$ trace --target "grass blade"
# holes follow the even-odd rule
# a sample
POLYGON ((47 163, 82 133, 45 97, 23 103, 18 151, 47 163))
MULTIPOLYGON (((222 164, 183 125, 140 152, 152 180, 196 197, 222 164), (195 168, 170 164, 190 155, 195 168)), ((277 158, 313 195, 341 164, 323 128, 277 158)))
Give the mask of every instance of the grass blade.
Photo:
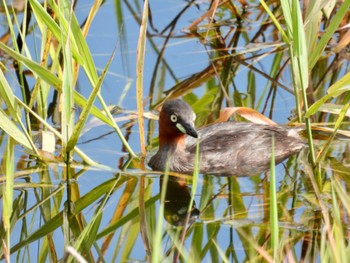
POLYGON ((20 144, 29 149, 33 149, 31 142, 28 139, 24 134, 17 126, 6 114, 1 108, 0 111, 0 128, 3 130, 16 141, 20 144))
POLYGON ((350 0, 345 0, 330 21, 329 25, 323 34, 321 38, 316 47, 310 55, 309 62, 309 68, 312 70, 321 56, 329 41, 333 36, 333 35, 338 28, 343 19, 347 12, 349 12, 350 4, 350 0))
POLYGON ((277 203, 276 190, 276 184, 275 163, 275 140, 273 136, 272 139, 271 157, 270 170, 270 218, 271 240, 271 247, 273 252, 273 257, 277 262, 277 256, 279 244, 279 236, 278 215, 277 203))
POLYGON ((17 106, 15 101, 15 97, 1 69, 0 71, 0 95, 1 97, 4 101, 11 116, 16 117, 17 115, 17 106))
MULTIPOLYGON (((64 159, 64 161, 68 163, 71 155, 67 145, 72 133, 74 125, 74 103, 73 94, 75 83, 74 85, 73 66, 73 60, 71 47, 72 43, 70 31, 68 31, 68 35, 65 35, 64 23, 60 23, 61 35, 65 36, 61 38, 61 44, 63 48, 63 72, 62 91, 60 103, 61 103, 61 119, 62 141, 62 152, 64 159)), ((60 2, 60 8, 64 9, 66 5, 60 2)), ((66 15, 68 15, 68 20, 71 21, 72 14, 70 13, 66 15)), ((65 21, 64 16, 59 20, 65 21)), ((73 12, 72 8, 70 11, 73 12)), ((70 28, 71 23, 69 23, 70 28)), ((68 176, 68 180, 70 179, 68 176)))
MULTIPOLYGON (((83 67, 87 76, 90 81, 92 86, 95 87, 98 85, 98 74, 90 51, 74 13, 72 13, 70 23, 65 19, 64 12, 59 9, 55 2, 52 2, 52 8, 59 17, 61 27, 60 28, 37 0, 30 0, 32 8, 38 22, 46 25, 51 31, 56 38, 60 41, 69 34, 71 46, 70 46, 72 55, 75 61, 83 67)), ((112 116, 109 111, 101 95, 98 92, 97 96, 109 120, 106 122, 106 118, 99 115, 94 115, 114 128, 123 143, 130 154, 134 157, 136 156, 127 142, 119 128, 115 123, 112 116)), ((71 5, 68 1, 64 1, 65 6, 71 7, 71 5)), ((61 86, 61 83, 57 83, 59 90, 61 86)), ((75 98, 77 101, 77 95, 75 94, 75 98)), ((82 105, 78 103, 78 104, 83 107, 86 105, 82 105)), ((96 111, 92 111, 92 113, 96 113, 96 111)), ((78 97, 82 99, 82 96, 78 97)), ((75 76, 74 79, 75 84, 75 76)))
POLYGON ((8 47, 3 43, 0 40, 0 49, 1 49, 17 61, 23 64, 24 65, 35 74, 43 80, 49 84, 55 87, 60 87, 61 85, 61 80, 44 67, 30 59, 20 54, 8 47))
POLYGON ((81 132, 86 122, 90 112, 93 106, 93 104, 101 88, 104 79, 108 71, 110 65, 113 59, 115 53, 115 49, 103 71, 96 86, 95 86, 90 94, 90 96, 86 102, 81 114, 80 113, 79 119, 73 131, 68 143, 67 144, 67 149, 68 151, 72 150, 75 146, 79 138, 81 132))
POLYGON ((14 182, 14 163, 15 165, 14 156, 14 145, 13 140, 9 137, 7 144, 4 161, 3 166, 5 173, 6 177, 6 181, 4 185, 3 184, 4 189, 2 198, 3 198, 2 202, 3 206, 2 219, 3 226, 6 233, 6 237, 5 240, 1 240, 3 246, 3 250, 4 256, 10 263, 10 248, 11 224, 11 220, 13 209, 13 200, 14 188, 13 190, 14 182))
POLYGON ((350 72, 349 72, 345 75, 330 87, 329 88, 326 95, 314 103, 308 110, 305 115, 308 118, 312 115, 316 113, 321 106, 327 101, 331 99, 339 96, 345 92, 349 91, 350 89, 350 72))
MULTIPOLYGON (((121 177, 119 178, 111 179, 97 186, 85 195, 83 196, 75 202, 75 214, 77 214, 97 200, 107 192, 111 190, 112 186, 115 186, 115 181, 119 181, 115 189, 120 187, 127 179, 121 177)), ((48 221, 41 227, 31 234, 24 240, 21 241, 15 245, 11 249, 11 254, 17 251, 23 247, 39 239, 44 237, 58 228, 62 226, 63 222, 63 211, 62 211, 48 221)))
POLYGON ((146 44, 147 29, 148 13, 148 0, 145 0, 144 3, 142 20, 140 28, 140 33, 139 37, 137 50, 136 69, 136 93, 137 99, 138 119, 140 138, 140 146, 142 154, 145 155, 146 153, 145 140, 144 133, 143 110, 143 71, 145 54, 146 44))

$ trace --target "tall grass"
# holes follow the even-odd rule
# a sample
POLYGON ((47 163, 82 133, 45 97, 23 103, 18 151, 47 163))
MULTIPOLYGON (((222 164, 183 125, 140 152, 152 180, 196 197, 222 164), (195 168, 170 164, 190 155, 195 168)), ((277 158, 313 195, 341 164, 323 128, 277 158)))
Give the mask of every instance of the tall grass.
POLYGON ((145 56, 146 44, 147 20, 148 22, 148 1, 146 0, 144 3, 142 20, 140 28, 140 32, 136 62, 137 60, 136 69, 136 87, 138 115, 138 120, 140 136, 140 145, 142 154, 145 155, 146 153, 146 149, 144 137, 144 127, 143 114, 144 110, 143 101, 143 73, 145 56))
MULTIPOLYGON (((246 6, 234 1, 213 1, 211 7, 195 1, 184 2, 167 24, 157 30, 157 20, 153 1, 115 1, 120 40, 124 51, 127 47, 127 17, 140 25, 135 66, 137 114, 126 112, 126 120, 137 119, 140 143, 136 146, 131 145, 112 115, 101 90, 117 50, 110 53, 100 73, 96 65, 86 38, 105 1, 96 1, 88 8, 83 26, 77 20, 74 1, 46 1, 28 0, 20 14, 3 1, 3 16, 7 22, 8 31, 0 42, 0 49, 7 57, 0 71, 0 143, 2 155, 0 180, 2 204, 0 257, 6 261, 64 261, 73 262, 77 253, 89 262, 128 261, 132 260, 197 262, 204 261, 297 261, 320 261, 349 262, 347 229, 349 213, 348 146, 334 144, 338 132, 348 128, 350 75, 347 55, 350 35, 346 34, 350 4, 349 0, 318 5, 319 1, 252 1, 246 6), (150 108, 158 106, 164 99, 181 96, 192 105, 198 117, 197 124, 202 125, 215 121, 222 106, 249 106, 275 117, 280 94, 294 99, 295 116, 290 117, 295 124, 306 124, 308 148, 305 152, 309 157, 289 158, 284 170, 276 169, 272 158, 270 175, 267 180, 258 175, 250 178, 219 178, 195 173, 186 183, 175 184, 175 200, 186 196, 186 214, 191 217, 196 203, 200 211, 200 219, 193 223, 188 216, 183 227, 175 226, 165 222, 164 218, 178 219, 178 214, 171 210, 169 180, 167 172, 159 193, 155 193, 157 177, 148 175, 143 164, 134 159, 122 160, 119 169, 98 163, 78 146, 84 128, 89 118, 96 118, 116 132, 116 138, 132 158, 137 156, 133 148, 141 149, 142 158, 146 156, 145 128, 145 103, 151 101, 150 108), (186 76, 177 76, 176 68, 168 57, 168 49, 180 39, 195 41, 207 54, 205 64, 194 66, 182 64, 189 72, 186 76), (37 131, 53 133, 58 144, 54 153, 47 153, 34 137, 37 131), (87 192, 77 180, 83 177, 100 177, 100 171, 117 172, 111 178, 95 181, 87 192), (330 126, 331 132, 322 146, 318 146, 313 136, 313 128, 322 124, 330 126), (85 74, 89 84, 89 95, 86 99, 76 87, 81 74, 85 74), (56 98, 57 105, 53 109, 59 116, 58 126, 50 120, 50 96, 56 98), (152 79, 143 73, 150 65, 147 56, 156 55, 152 79), (190 22, 186 17, 190 9, 201 14, 190 22), (246 87, 242 87, 238 78, 245 76, 246 87), (29 37, 33 35, 37 36, 33 47, 29 37), (14 77, 20 89, 12 89, 14 77), (331 156, 337 149, 343 158, 331 156), (151 84, 150 90, 145 88, 149 79, 151 84), (171 82, 172 88, 164 87, 171 82), (159 48, 159 39, 164 40, 159 48), (250 23, 258 20, 259 25, 250 23)), ((149 122, 149 138, 153 136, 153 122, 149 122)), ((149 139, 152 147, 158 141, 149 139)), ((130 59, 130 55, 122 54, 124 59, 130 59)))

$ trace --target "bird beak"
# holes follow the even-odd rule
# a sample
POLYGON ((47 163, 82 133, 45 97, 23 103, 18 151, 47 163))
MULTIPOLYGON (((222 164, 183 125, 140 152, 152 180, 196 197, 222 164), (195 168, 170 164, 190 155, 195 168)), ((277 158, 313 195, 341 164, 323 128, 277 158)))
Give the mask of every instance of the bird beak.
POLYGON ((195 138, 198 138, 198 134, 193 124, 185 123, 177 123, 176 126, 179 130, 185 134, 187 134, 195 138))

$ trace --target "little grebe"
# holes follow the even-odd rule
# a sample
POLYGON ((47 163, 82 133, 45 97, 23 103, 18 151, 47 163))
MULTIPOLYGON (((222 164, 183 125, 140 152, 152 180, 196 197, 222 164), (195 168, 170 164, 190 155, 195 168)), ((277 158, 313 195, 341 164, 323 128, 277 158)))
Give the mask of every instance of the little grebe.
POLYGON ((168 163, 170 171, 188 174, 193 173, 196 151, 197 137, 199 141, 200 167, 200 173, 219 175, 234 175, 238 176, 247 175, 251 175, 268 170, 270 166, 272 147, 272 137, 274 137, 275 157, 276 164, 281 162, 291 155, 300 151, 305 145, 294 130, 289 130, 279 126, 274 126, 242 122, 224 122, 212 124, 204 127, 196 131, 194 125, 195 115, 191 107, 185 102, 179 99, 165 101, 159 116, 159 150, 150 160, 149 165, 153 170, 164 171, 168 163))

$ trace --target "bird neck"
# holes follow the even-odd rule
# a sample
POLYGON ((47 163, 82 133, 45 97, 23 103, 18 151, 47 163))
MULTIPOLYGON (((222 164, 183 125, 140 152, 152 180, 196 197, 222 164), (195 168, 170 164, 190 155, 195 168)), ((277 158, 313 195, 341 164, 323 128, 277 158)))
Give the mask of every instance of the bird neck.
POLYGON ((175 148, 179 149, 184 149, 185 147, 185 136, 184 134, 180 134, 175 136, 172 134, 172 136, 169 136, 169 134, 165 134, 161 132, 160 131, 159 138, 159 144, 160 148, 165 147, 175 148))

